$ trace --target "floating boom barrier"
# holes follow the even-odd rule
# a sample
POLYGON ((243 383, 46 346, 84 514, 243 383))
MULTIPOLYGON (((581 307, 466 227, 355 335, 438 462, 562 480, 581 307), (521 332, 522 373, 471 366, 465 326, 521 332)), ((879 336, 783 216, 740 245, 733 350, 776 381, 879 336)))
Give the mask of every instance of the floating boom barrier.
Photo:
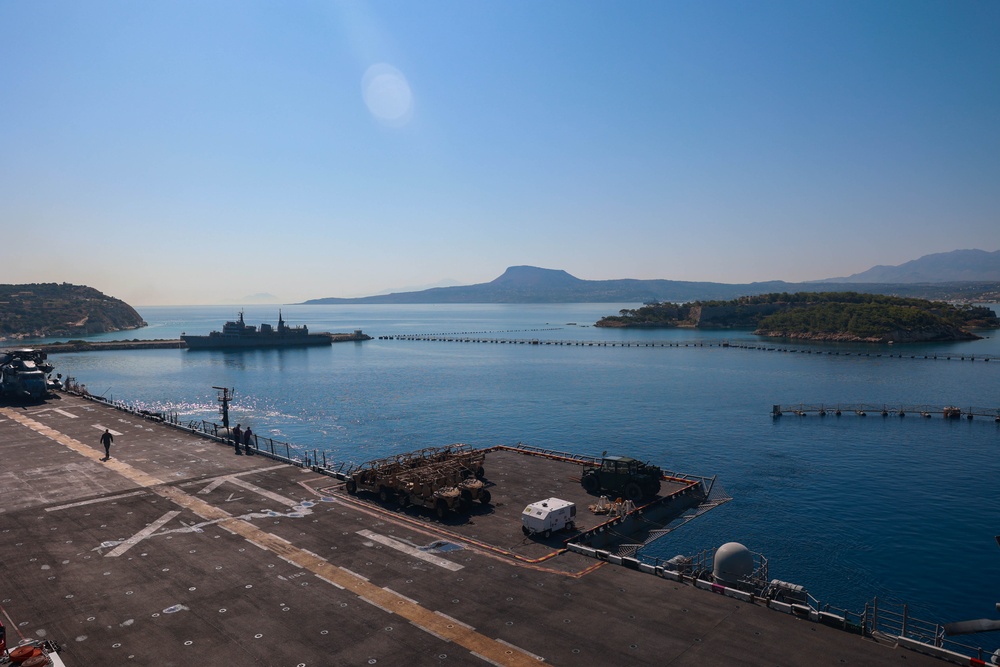
MULTIPOLYGON (((746 342, 735 342, 723 340, 654 341, 622 340, 567 340, 482 337, 478 334, 414 334, 377 336, 378 340, 511 345, 544 346, 636 348, 711 348, 745 350, 826 356, 921 360, 989 362, 1000 361, 1000 357, 986 354, 932 353, 879 352, 875 351, 802 348, 791 347, 785 344, 746 342)), ((852 343, 860 346, 864 343, 852 343)))

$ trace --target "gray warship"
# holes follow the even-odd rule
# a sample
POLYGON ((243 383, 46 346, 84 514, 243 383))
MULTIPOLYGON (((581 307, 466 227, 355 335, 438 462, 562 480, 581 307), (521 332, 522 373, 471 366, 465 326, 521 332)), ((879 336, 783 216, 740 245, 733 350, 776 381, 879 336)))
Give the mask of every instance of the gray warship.
POLYGON ((222 331, 213 331, 207 335, 192 335, 182 334, 181 338, 189 349, 242 349, 330 345, 333 341, 333 335, 329 333, 310 333, 306 325, 291 327, 284 322, 280 310, 277 328, 263 322, 259 327, 246 324, 241 310, 237 321, 227 321, 223 326, 222 331))

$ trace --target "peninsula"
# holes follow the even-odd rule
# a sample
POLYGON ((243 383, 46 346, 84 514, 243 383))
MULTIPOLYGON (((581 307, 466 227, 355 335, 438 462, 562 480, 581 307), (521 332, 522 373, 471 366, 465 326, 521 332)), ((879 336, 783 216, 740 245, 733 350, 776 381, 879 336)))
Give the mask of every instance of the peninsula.
POLYGON ((123 301, 106 295, 94 288, 66 283, 39 283, 31 284, 0 285, 0 340, 60 336, 86 335, 110 332, 131 330, 147 326, 145 322, 135 309, 123 301))
POLYGON ((650 303, 640 308, 621 310, 617 316, 606 316, 594 325, 600 327, 656 328, 686 327, 708 329, 754 329, 754 334, 763 336, 835 341, 900 343, 963 340, 974 340, 980 338, 969 329, 1000 329, 1000 319, 987 307, 966 305, 957 306, 942 302, 853 292, 800 292, 795 294, 775 293, 746 297, 728 301, 699 301, 681 304, 665 303, 650 303))

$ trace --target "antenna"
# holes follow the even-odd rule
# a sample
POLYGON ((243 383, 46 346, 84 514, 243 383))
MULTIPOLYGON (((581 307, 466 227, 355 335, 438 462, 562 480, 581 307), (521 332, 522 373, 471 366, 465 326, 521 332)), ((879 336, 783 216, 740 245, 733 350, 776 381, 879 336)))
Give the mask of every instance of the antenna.
POLYGON ((235 389, 230 389, 223 387, 213 386, 212 388, 219 391, 218 400, 220 404, 220 412, 223 422, 223 427, 227 429, 229 428, 229 417, 228 406, 235 393, 235 389))

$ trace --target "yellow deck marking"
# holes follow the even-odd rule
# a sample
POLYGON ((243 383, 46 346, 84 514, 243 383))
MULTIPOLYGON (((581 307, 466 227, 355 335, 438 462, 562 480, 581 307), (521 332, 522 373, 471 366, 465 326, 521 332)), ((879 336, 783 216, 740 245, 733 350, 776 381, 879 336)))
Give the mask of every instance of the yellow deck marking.
MULTIPOLYGON (((320 579, 353 593, 369 603, 396 614, 435 635, 459 645, 495 664, 514 667, 539 664, 540 659, 514 646, 488 637, 463 624, 449 622, 449 618, 424 607, 410 599, 369 582, 360 576, 324 560, 315 554, 299 548, 279 537, 263 530, 175 487, 168 486, 161 480, 117 459, 113 459, 103 464, 126 478, 206 520, 220 521, 220 526, 315 574, 320 579)), ((7 408, 0 408, 0 413, 94 461, 101 461, 101 452, 43 424, 7 408)))

